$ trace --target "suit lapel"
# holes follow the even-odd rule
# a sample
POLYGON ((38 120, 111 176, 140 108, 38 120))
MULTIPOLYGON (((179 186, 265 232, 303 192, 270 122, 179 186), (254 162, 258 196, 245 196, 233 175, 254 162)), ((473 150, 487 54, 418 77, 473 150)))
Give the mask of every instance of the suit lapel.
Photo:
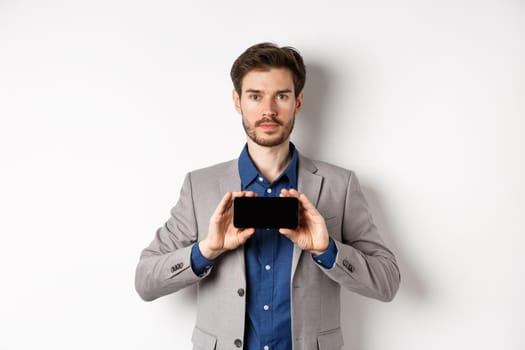
MULTIPOLYGON (((323 178, 322 176, 316 174, 317 169, 314 163, 310 159, 299 154, 298 175, 298 191, 305 194, 310 201, 317 207, 320 192, 322 184, 323 178)), ((294 247, 292 262, 292 272, 291 277, 292 281, 300 258, 303 251, 295 244, 294 247)))
POLYGON ((317 170, 316 166, 310 159, 303 156, 299 155, 298 185, 298 191, 305 194, 315 207, 317 204, 323 179, 323 177, 316 174, 317 170))

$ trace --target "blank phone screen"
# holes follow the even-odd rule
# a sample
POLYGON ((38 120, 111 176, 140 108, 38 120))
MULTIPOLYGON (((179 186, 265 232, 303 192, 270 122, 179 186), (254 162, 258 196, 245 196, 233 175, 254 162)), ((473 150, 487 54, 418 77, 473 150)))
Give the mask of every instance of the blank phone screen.
POLYGON ((298 225, 299 204, 297 198, 289 197, 239 197, 234 199, 234 226, 238 228, 274 228, 272 229, 286 228, 295 229, 298 225))

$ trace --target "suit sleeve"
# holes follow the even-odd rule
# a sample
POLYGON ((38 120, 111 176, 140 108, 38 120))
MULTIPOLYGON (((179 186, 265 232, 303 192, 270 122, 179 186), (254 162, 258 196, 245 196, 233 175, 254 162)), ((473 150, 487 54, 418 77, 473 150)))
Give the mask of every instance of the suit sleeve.
POLYGON ((192 246, 197 242, 198 234, 192 196, 191 174, 187 174, 178 201, 171 211, 171 216, 165 224, 157 230, 154 240, 142 251, 138 265, 136 269, 135 282, 136 289, 141 298, 147 301, 153 300, 165 295, 172 293, 197 282, 209 274, 210 270, 199 276, 194 273, 191 267, 191 256, 192 246))
POLYGON ((397 292, 400 282, 400 273, 394 255, 386 246, 381 238, 373 221, 365 198, 360 187, 357 177, 351 171, 346 194, 341 240, 334 240, 337 250, 337 254, 334 266, 330 269, 322 269, 330 278, 349 290, 365 296, 384 301, 391 301, 397 292))

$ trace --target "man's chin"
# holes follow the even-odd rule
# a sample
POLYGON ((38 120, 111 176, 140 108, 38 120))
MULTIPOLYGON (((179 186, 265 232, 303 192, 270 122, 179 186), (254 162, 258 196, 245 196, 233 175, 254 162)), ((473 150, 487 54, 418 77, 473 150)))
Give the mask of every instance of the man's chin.
POLYGON ((258 137, 254 139, 251 140, 253 141, 258 145, 264 147, 274 147, 279 146, 286 142, 287 140, 286 138, 278 137, 258 137))

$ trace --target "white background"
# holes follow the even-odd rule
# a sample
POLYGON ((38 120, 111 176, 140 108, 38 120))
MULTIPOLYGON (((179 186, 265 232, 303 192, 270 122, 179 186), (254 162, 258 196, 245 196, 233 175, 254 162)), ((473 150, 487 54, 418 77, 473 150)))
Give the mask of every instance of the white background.
POLYGON ((364 1, 185 1, 30 1, 2 0, 0 10, 0 349, 189 349, 196 301, 191 288, 151 303, 142 302, 134 290, 134 270, 141 250, 152 240, 155 230, 167 219, 187 171, 237 157, 245 141, 240 119, 233 109, 229 70, 234 59, 247 47, 262 40, 297 47, 309 66, 304 109, 298 119, 293 141, 303 153, 357 171, 381 232, 397 255, 402 274, 401 288, 393 303, 381 303, 346 292, 342 293, 345 350, 470 349, 525 349, 525 260, 523 256, 525 203, 524 104, 524 3, 517 0, 364 1))

